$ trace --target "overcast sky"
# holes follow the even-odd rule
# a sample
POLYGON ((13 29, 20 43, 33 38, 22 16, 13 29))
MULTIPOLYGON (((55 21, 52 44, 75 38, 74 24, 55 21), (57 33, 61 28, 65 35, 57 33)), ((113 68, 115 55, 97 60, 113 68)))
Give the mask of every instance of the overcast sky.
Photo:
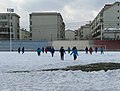
POLYGON ((6 12, 7 10, 7 8, 13 8, 18 15, 20 15, 20 26, 21 28, 25 28, 29 30, 29 15, 30 13, 38 11, 38 12, 49 11, 54 11, 60 13, 62 13, 61 14, 66 25, 66 29, 78 29, 82 23, 83 24, 84 24, 91 20, 93 20, 100 10, 103 8, 105 4, 109 4, 113 3, 118 0, 0 0, 0 12, 6 12))

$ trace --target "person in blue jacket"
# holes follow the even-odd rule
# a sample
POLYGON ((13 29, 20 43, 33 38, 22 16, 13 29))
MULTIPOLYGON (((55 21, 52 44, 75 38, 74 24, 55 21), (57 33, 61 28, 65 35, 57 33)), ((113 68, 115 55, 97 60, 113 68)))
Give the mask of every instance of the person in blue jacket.
POLYGON ((69 46, 67 50, 69 55, 69 52, 70 54, 71 49, 69 46))
POLYGON ((102 46, 100 49, 101 54, 104 54, 104 48, 102 46))
POLYGON ((73 55, 75 61, 76 60, 78 55, 78 52, 76 47, 73 47, 73 50, 71 54, 70 55, 74 54, 73 55))
POLYGON ((36 48, 38 49, 36 50, 38 55, 39 57, 42 50, 40 48, 36 48))

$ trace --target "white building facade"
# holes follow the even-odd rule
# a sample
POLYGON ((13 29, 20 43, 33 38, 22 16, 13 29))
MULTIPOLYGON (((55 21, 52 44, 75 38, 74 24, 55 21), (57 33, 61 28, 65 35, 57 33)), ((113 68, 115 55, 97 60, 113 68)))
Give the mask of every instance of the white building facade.
POLYGON ((70 30, 66 30, 65 33, 65 40, 75 40, 75 31, 70 30))
POLYGON ((10 38, 10 24, 11 26, 11 37, 14 41, 15 40, 19 39, 19 34, 20 26, 19 22, 20 16, 15 13, 11 13, 11 23, 10 20, 10 13, 0 13, 0 40, 9 40, 10 38))
POLYGON ((60 13, 54 12, 42 12, 40 13, 31 13, 30 16, 30 30, 32 34, 32 40, 40 40, 47 41, 60 40, 65 39, 65 25, 63 21, 63 19, 60 13))
MULTIPOLYGON (((116 27, 117 31, 120 27, 120 2, 116 2, 112 4, 106 4, 103 8, 98 14, 92 22, 91 25, 91 29, 92 37, 95 39, 102 39, 100 40, 105 39, 111 39, 115 38, 114 34, 111 33, 114 33, 114 30, 110 32, 107 32, 106 29, 108 29, 108 30, 112 28, 113 29, 115 29, 116 27)), ((120 38, 120 32, 115 32, 117 33, 116 36, 118 38, 120 38)))
POLYGON ((91 34, 90 28, 90 24, 87 24, 82 26, 78 29, 79 35, 79 39, 82 40, 90 39, 90 32, 91 34))
POLYGON ((19 33, 20 36, 20 40, 30 40, 30 32, 23 28, 21 29, 20 30, 20 35, 19 33))

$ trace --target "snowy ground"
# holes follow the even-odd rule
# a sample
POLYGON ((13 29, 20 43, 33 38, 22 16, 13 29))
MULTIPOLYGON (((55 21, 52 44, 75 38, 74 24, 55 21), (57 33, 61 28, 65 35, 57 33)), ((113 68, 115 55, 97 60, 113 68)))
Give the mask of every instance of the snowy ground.
POLYGON ((62 70, 56 71, 51 71, 53 72, 47 71, 39 71, 37 70, 52 68, 59 68, 68 66, 73 65, 81 65, 93 63, 104 62, 111 62, 120 63, 120 52, 104 52, 106 53, 102 55, 99 53, 93 53, 93 55, 87 54, 86 54, 83 52, 79 52, 79 55, 77 60, 75 61, 74 62, 73 57, 66 53, 65 56, 65 60, 63 61, 60 60, 59 53, 55 53, 54 58, 53 56, 52 58, 50 53, 46 54, 41 54, 41 56, 37 56, 37 53, 35 52, 27 52, 23 54, 19 54, 16 52, 0 52, 0 91, 120 91, 120 70, 112 70, 105 72, 102 70, 103 71, 93 72, 71 71, 60 71, 62 70), (22 72, 12 73, 14 71, 31 71, 28 73, 22 72))

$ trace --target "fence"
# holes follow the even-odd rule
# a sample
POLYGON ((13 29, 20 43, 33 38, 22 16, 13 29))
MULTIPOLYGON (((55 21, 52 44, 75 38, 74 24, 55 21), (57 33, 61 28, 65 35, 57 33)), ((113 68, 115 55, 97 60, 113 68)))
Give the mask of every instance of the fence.
MULTIPOLYGON (((51 46, 53 44, 51 42, 45 41, 35 41, 27 40, 23 41, 19 40, 12 40, 12 50, 15 51, 19 48, 17 47, 22 47, 20 48, 25 47, 25 50, 29 51, 30 50, 36 50, 39 46, 40 48, 44 47, 44 48, 48 46, 51 46)), ((10 49, 10 41, 5 40, 1 40, 3 41, 0 41, 0 51, 9 51, 10 49)))

